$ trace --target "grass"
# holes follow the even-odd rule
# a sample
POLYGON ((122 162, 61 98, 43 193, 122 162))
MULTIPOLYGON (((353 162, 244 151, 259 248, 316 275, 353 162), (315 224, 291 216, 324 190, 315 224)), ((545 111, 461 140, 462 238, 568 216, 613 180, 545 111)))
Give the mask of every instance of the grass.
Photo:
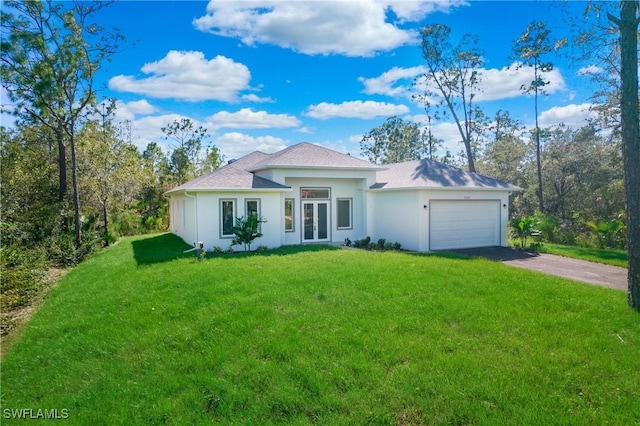
POLYGON ((628 267, 627 252, 623 250, 588 248, 548 243, 544 243, 539 249, 540 252, 554 254, 579 259, 600 263, 627 268, 628 267))
POLYGON ((185 245, 171 235, 127 239, 76 267, 54 288, 2 362, 2 409, 67 409, 69 424, 396 424, 407 425, 430 424, 637 424, 640 420, 640 357, 640 314, 628 308, 624 292, 585 285, 479 259, 456 259, 443 257, 319 247, 290 247, 259 254, 222 255, 197 262, 193 253, 182 255, 185 245))

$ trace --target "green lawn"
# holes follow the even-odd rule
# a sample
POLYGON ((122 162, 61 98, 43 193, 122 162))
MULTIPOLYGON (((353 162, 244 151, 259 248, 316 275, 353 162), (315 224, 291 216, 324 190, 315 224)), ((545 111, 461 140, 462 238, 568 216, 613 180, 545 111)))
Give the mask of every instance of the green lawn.
POLYGON ((617 266, 626 268, 628 267, 627 252, 623 250, 602 249, 592 248, 587 248, 548 243, 544 243, 539 249, 540 252, 560 255, 573 258, 617 266))
POLYGON ((69 424, 308 424, 331 425, 371 424, 390 425, 484 424, 495 425, 608 424, 627 425, 640 423, 640 315, 627 306, 625 293, 551 277, 489 261, 336 248, 294 247, 254 254, 221 255, 197 262, 193 253, 182 255, 185 245, 170 235, 124 240, 72 270, 48 295, 46 302, 2 361, 2 424, 10 424, 7 409, 67 409, 69 424))

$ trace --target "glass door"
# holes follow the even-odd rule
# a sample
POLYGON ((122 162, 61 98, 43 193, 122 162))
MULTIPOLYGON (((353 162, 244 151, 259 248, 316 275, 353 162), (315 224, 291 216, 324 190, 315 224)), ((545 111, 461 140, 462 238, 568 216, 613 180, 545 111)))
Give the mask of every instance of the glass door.
POLYGON ((329 238, 329 212, 328 201, 303 201, 303 242, 320 241, 327 241, 329 238))

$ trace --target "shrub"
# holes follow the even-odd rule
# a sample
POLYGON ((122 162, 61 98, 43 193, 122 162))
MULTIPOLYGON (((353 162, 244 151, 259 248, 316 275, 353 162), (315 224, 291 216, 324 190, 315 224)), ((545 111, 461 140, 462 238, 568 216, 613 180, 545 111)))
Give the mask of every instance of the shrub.
POLYGON ((537 219, 531 216, 523 216, 521 217, 516 217, 512 218, 511 223, 511 232, 514 238, 520 239, 521 244, 521 248, 525 248, 528 237, 537 236, 541 235, 536 226, 538 223, 537 219))
POLYGON ((62 233, 56 232, 45 242, 44 247, 47 251, 49 260, 57 266, 64 267, 72 266, 76 265, 100 249, 102 245, 102 238, 95 232, 86 232, 81 235, 81 245, 78 249, 75 245, 75 236, 71 233, 62 233))
POLYGON ((265 222, 264 219, 255 215, 250 215, 246 218, 237 217, 235 220, 235 225, 231 228, 235 236, 231 244, 233 246, 243 244, 245 251, 250 251, 252 242, 263 235, 260 231, 260 224, 265 222))
POLYGON ((370 243, 371 239, 368 235, 366 238, 361 240, 357 240, 353 242, 353 246, 357 248, 368 248, 370 243))
POLYGON ((586 224, 590 231, 594 233, 596 237, 596 246, 599 248, 617 248, 624 245, 626 225, 621 219, 613 219, 615 220, 588 221, 586 224))
POLYGON ((42 247, 27 247, 15 245, 0 248, 0 273, 2 277, 0 281, 0 309, 3 311, 25 305, 37 292, 40 288, 48 266, 45 252, 42 247))

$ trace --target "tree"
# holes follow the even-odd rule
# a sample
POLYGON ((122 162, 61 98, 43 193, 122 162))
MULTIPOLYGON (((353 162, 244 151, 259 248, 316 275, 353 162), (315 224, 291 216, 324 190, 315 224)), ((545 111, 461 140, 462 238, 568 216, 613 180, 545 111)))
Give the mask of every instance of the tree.
POLYGON ((56 207, 58 192, 57 187, 56 168, 57 162, 52 160, 51 152, 56 147, 41 143, 45 140, 51 140, 51 129, 41 124, 30 125, 22 124, 11 130, 0 127, 0 231, 1 237, 0 242, 2 247, 14 245, 31 248, 40 243, 53 234, 53 227, 59 226, 58 222, 60 214, 56 207))
POLYGON ((13 112, 21 118, 30 121, 37 121, 52 129, 57 142, 59 161, 59 202, 64 203, 67 193, 67 165, 66 150, 69 146, 71 157, 75 242, 78 248, 81 244, 80 213, 75 138, 78 126, 87 108, 95 101, 94 77, 102 62, 115 53, 122 36, 117 32, 105 32, 103 28, 89 21, 106 4, 98 2, 17 1, 12 0, 5 2, 7 13, 2 14, 1 70, 4 77, 2 81, 10 99, 15 103, 13 112))
POLYGON ((620 155, 616 152, 618 147, 608 143, 599 135, 595 127, 591 125, 575 130, 563 125, 541 130, 541 137, 546 141, 541 160, 545 170, 543 178, 545 191, 544 196, 547 213, 565 219, 571 219, 576 213, 588 219, 611 218, 618 216, 623 207, 622 195, 616 186, 622 181, 620 155))
MULTIPOLYGON (((171 155, 170 160, 171 169, 175 174, 178 186, 197 176, 200 169, 201 152, 203 143, 209 138, 207 129, 201 126, 197 127, 189 118, 183 118, 161 128, 165 139, 173 141, 174 149, 171 155)), ((218 154, 217 150, 214 146, 216 155, 218 154)))
POLYGON ((95 111, 101 120, 86 123, 78 136, 79 144, 79 167, 82 172, 80 185, 84 193, 83 201, 89 206, 96 208, 91 213, 102 218, 102 234, 104 245, 108 246, 113 237, 110 227, 110 216, 117 211, 125 211, 130 209, 139 196, 143 179, 143 170, 140 155, 134 145, 118 137, 118 129, 110 120, 115 107, 113 100, 108 107, 104 103, 95 111))
POLYGON ((423 135, 416 123, 406 122, 400 118, 393 116, 387 119, 382 125, 373 129, 363 137, 360 143, 362 152, 366 155, 369 161, 380 164, 387 164, 418 159, 420 159, 423 146, 422 139, 423 135))
POLYGON ((640 190, 640 127, 639 120, 640 116, 638 80, 638 28, 640 20, 638 13, 640 9, 638 1, 620 1, 620 18, 608 14, 609 19, 618 27, 620 34, 621 70, 621 96, 620 103, 624 169, 625 174, 624 178, 626 198, 628 267, 628 300, 631 307, 640 311, 640 190))
POLYGON ((450 40, 450 28, 440 24, 435 24, 421 29, 423 57, 426 63, 427 71, 414 84, 421 88, 422 94, 415 97, 422 102, 427 110, 434 108, 445 117, 450 114, 455 122, 464 145, 469 171, 475 172, 474 154, 472 145, 474 128, 473 123, 475 111, 474 100, 480 81, 480 75, 478 71, 483 65, 482 55, 477 48, 477 37, 468 34, 464 35, 458 44, 453 46, 450 40))
POLYGON ((514 43, 513 48, 514 52, 521 61, 515 68, 521 68, 525 66, 533 67, 534 77, 532 81, 527 85, 523 85, 521 88, 525 94, 534 94, 535 128, 536 153, 537 169, 539 210, 544 212, 540 138, 540 132, 538 120, 538 94, 546 94, 544 87, 550 83, 543 79, 543 74, 551 71, 554 68, 552 62, 544 62, 544 56, 562 46, 563 41, 556 41, 554 44, 550 39, 550 30, 548 30, 544 22, 533 21, 527 27, 520 37, 514 43))
POLYGON ((426 132, 423 130, 422 138, 424 142, 424 158, 432 160, 436 159, 434 157, 437 150, 443 146, 444 142, 442 139, 437 138, 433 137, 431 129, 431 117, 427 115, 428 119, 428 123, 427 127, 426 132))

